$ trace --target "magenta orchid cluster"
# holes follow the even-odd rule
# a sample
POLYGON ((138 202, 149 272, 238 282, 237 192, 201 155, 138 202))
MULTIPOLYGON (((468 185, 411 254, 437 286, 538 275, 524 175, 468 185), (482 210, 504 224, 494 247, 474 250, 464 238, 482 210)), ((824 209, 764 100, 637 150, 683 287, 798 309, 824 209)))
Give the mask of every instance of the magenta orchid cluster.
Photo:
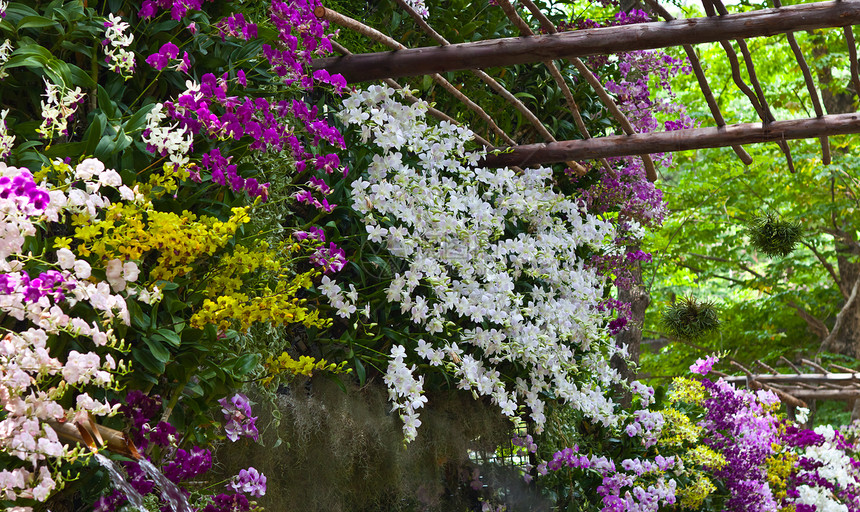
POLYGON ((278 76, 282 77, 287 85, 297 82, 305 89, 311 89, 314 80, 333 86, 337 92, 342 92, 347 85, 341 75, 330 75, 326 70, 318 70, 309 74, 312 59, 333 52, 330 37, 326 32, 329 22, 317 18, 313 12, 320 4, 318 0, 297 0, 288 2, 280 0, 271 0, 270 20, 278 31, 280 41, 283 49, 275 48, 267 44, 263 44, 263 53, 278 76))
MULTIPOLYGON (((144 0, 138 15, 144 19, 155 17, 161 11, 170 9, 171 18, 178 21, 188 14, 189 11, 194 11, 201 10, 205 0, 144 0)), ((211 2, 214 0, 207 0, 211 2)))
POLYGON ((221 20, 216 27, 224 40, 227 35, 248 41, 257 38, 258 34, 258 28, 257 24, 248 22, 241 13, 234 13, 221 20))
POLYGON ((175 70, 187 73, 191 65, 190 57, 187 51, 183 52, 183 56, 179 58, 179 49, 173 42, 168 42, 163 44, 157 53, 152 54, 146 58, 146 62, 155 69, 160 71, 170 65, 173 60, 179 60, 175 64, 175 70))
MULTIPOLYGON (((212 470, 212 456, 209 450, 195 446, 187 450, 177 446, 177 430, 169 423, 160 420, 154 429, 150 426, 161 410, 162 400, 157 396, 151 397, 137 390, 127 393, 125 402, 118 407, 130 425, 130 434, 137 447, 148 452, 155 450, 161 455, 158 461, 153 460, 147 455, 143 455, 151 462, 158 462, 165 477, 178 486, 179 491, 187 498, 192 495, 189 490, 181 486, 212 470)), ((260 497, 266 493, 266 477, 253 467, 243 470, 225 485, 231 492, 204 497, 200 506, 192 508, 201 512, 248 512, 251 508, 251 503, 245 495, 260 497)), ((126 461, 122 464, 128 476, 128 482, 141 496, 156 493, 156 484, 145 473, 136 461, 126 461)), ((95 512, 112 512, 121 508, 127 501, 126 495, 119 489, 96 500, 94 507, 95 512)))
POLYGON ((316 249, 310 258, 311 264, 322 269, 325 274, 332 274, 340 272, 345 266, 348 260, 344 251, 333 242, 325 244, 326 239, 324 230, 316 226, 312 226, 306 231, 297 231, 292 234, 293 238, 298 241, 313 244, 317 244, 316 249))
POLYGON ((15 176, 0 176, 0 199, 4 200, 3 209, 7 209, 13 205, 15 209, 26 215, 38 215, 44 212, 50 201, 50 195, 48 191, 35 183, 33 175, 29 171, 23 170, 15 176))
POLYGON ((21 296, 25 302, 38 303, 41 299, 46 297, 50 298, 56 303, 64 301, 68 292, 75 289, 75 281, 67 281, 67 277, 54 269, 40 273, 38 277, 32 278, 26 273, 17 272, 0 274, 0 294, 8 296, 21 296))

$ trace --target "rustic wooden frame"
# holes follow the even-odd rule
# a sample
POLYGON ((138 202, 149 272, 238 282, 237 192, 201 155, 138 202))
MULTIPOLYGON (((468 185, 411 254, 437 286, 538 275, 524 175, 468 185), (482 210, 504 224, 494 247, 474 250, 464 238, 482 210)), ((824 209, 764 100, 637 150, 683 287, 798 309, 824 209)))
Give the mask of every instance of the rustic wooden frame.
POLYGON ((860 117, 856 114, 825 115, 807 63, 793 35, 795 31, 843 27, 851 63, 851 81, 860 96, 860 74, 852 26, 860 23, 860 0, 846 0, 810 3, 783 7, 779 0, 774 0, 775 8, 730 14, 720 0, 702 0, 707 17, 676 20, 654 0, 645 0, 652 9, 667 21, 555 33, 555 28, 530 0, 520 0, 548 34, 536 36, 508 0, 499 0, 499 4, 522 37, 452 44, 421 19, 403 0, 396 0, 441 47, 408 48, 373 29, 328 9, 318 8, 316 15, 379 41, 396 50, 313 60, 313 68, 341 74, 351 83, 363 81, 429 74, 444 88, 477 113, 509 147, 486 157, 481 164, 489 167, 534 165, 564 162, 581 174, 583 169, 575 160, 598 159, 612 172, 605 158, 638 155, 642 157, 648 179, 654 181, 657 176, 649 154, 703 148, 730 146, 747 166, 753 160, 740 144, 775 141, 785 154, 789 169, 794 171, 787 139, 820 138, 823 164, 831 161, 828 136, 860 132, 860 117), (583 56, 668 47, 683 46, 717 127, 637 134, 597 78, 579 58, 583 56), (775 121, 756 74, 745 38, 785 34, 800 68, 817 118, 775 121), (556 141, 534 114, 508 91, 480 69, 541 61, 547 67, 564 95, 583 140, 556 141), (547 142, 540 144, 516 144, 509 135, 503 132, 487 113, 441 76, 441 72, 467 70, 474 73, 522 113, 547 142), (725 50, 736 85, 747 96, 762 122, 726 125, 692 44, 719 42, 725 50), (585 127, 578 106, 553 60, 567 58, 590 85, 626 134, 592 138, 585 127), (751 87, 742 78, 739 59, 732 45, 732 39, 740 49, 751 87))

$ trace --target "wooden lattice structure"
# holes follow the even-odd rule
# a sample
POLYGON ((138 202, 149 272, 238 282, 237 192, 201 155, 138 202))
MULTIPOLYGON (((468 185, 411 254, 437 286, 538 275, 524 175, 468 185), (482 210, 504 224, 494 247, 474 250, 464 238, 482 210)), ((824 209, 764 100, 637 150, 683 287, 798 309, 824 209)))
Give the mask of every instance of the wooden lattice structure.
POLYGON ((808 407, 817 400, 836 400, 847 401, 852 410, 852 419, 860 419, 860 371, 834 364, 829 364, 829 369, 809 359, 802 359, 798 365, 783 357, 779 360, 785 365, 787 372, 782 372, 760 361, 755 361, 755 365, 761 369, 762 373, 757 373, 735 361, 731 362, 746 375, 740 376, 728 376, 719 372, 715 372, 729 382, 739 385, 744 385, 752 389, 764 389, 773 391, 788 408, 789 414, 792 418, 796 407, 808 407), (803 372, 804 367, 810 368, 812 372, 803 372))
MULTIPOLYGON (((774 8, 730 15, 720 0, 702 0, 707 17, 676 20, 654 0, 645 0, 651 10, 667 21, 580 30, 558 33, 553 23, 529 0, 518 1, 547 34, 536 36, 509 0, 496 1, 522 37, 450 44, 402 0, 396 1, 439 46, 409 48, 376 30, 332 10, 319 7, 314 14, 333 23, 355 31, 391 48, 389 52, 352 54, 340 45, 334 46, 343 56, 314 60, 314 68, 342 74, 349 83, 380 80, 399 88, 393 78, 427 75, 476 114, 508 146, 496 147, 482 137, 475 137, 479 144, 504 151, 489 155, 481 164, 489 167, 522 166, 565 162, 575 170, 584 171, 574 160, 598 160, 610 171, 606 157, 640 155, 648 178, 653 181, 657 176, 650 154, 703 148, 731 146, 745 165, 753 160, 742 147, 743 143, 776 142, 794 171, 788 140, 818 137, 821 143, 823 163, 830 164, 829 136, 860 132, 860 113, 825 115, 808 66, 792 32, 842 27, 849 53, 851 80, 855 93, 860 94, 857 52, 851 26, 860 23, 860 0, 818 2, 784 7, 776 0, 774 8), (636 134, 631 124, 580 57, 669 47, 683 46, 717 127, 636 134), (784 34, 799 65, 815 111, 816 117, 776 121, 757 77, 746 38, 784 34), (482 69, 539 62, 547 67, 563 94, 582 138, 558 142, 533 112, 482 69), (692 44, 720 42, 732 69, 734 83, 746 95, 762 122, 726 125, 692 44), (439 73, 459 70, 470 71, 518 110, 544 140, 533 144, 517 144, 484 110, 439 73), (586 128, 570 89, 554 61, 560 59, 568 60, 594 91, 625 134, 592 138, 586 128), (747 85, 741 72, 741 61, 731 41, 738 45, 749 80, 747 85)), ((430 114, 450 122, 454 119, 436 109, 430 114)))

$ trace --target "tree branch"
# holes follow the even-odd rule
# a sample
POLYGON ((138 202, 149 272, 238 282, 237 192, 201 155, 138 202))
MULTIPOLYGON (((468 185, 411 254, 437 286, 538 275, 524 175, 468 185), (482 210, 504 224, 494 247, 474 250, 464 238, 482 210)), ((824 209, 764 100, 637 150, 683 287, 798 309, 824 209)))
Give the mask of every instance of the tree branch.
POLYGON ((727 259, 699 254, 695 253, 687 253, 693 256, 698 257, 706 260, 713 261, 728 263, 736 265, 741 269, 750 273, 761 279, 763 279, 765 276, 755 271, 745 264, 727 259))
POLYGON ((841 282, 832 264, 827 261, 821 253, 817 250, 813 244, 802 240, 800 243, 810 249, 819 261, 826 269, 836 284, 844 298, 848 300, 849 293, 841 284, 841 282))
POLYGON ((795 309, 800 317, 807 323, 810 331, 822 340, 827 339, 830 334, 830 332, 826 325, 820 320, 808 312, 801 306, 792 301, 788 301, 787 305, 795 309))
MULTIPOLYGON (((743 286, 747 286, 747 282, 737 279, 717 274, 710 274, 710 277, 726 280, 743 286)), ((682 263, 678 262, 678 266, 684 267, 699 273, 707 273, 703 269, 682 263)))
POLYGON ((860 288, 860 277, 854 283, 850 296, 837 315, 835 324, 829 335, 823 341, 819 350, 819 353, 830 349, 836 340, 836 336, 841 328, 847 313, 856 299, 860 288))

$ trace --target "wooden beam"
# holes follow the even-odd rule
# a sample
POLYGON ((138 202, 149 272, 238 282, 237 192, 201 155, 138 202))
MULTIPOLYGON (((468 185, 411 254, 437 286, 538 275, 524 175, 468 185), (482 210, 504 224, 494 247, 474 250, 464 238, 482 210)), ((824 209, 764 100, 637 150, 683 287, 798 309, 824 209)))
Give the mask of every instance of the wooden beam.
MULTIPOLYGON (((708 105, 717 126, 725 126, 726 124, 718 105, 713 95, 703 69, 693 46, 686 43, 683 47, 699 84, 703 95, 708 105)), ((649 7, 650 7, 667 21, 671 21, 676 19, 655 0, 645 0, 649 7)), ((732 148, 740 159, 746 165, 751 165, 753 161, 751 156, 740 146, 734 145, 732 148)))
MULTIPOLYGON (((813 80, 812 75, 801 50, 792 32, 787 32, 786 37, 798 63, 801 69, 816 115, 820 117, 824 114, 813 80)), ((822 161, 825 166, 831 164, 831 158, 829 141, 827 137, 820 137, 820 143, 822 150, 822 161)), ((782 7, 781 0, 773 0, 776 8, 782 7)), ((850 26, 846 28, 850 31, 850 26)))
POLYGON ((767 123, 743 123, 724 126, 641 134, 608 136, 586 140, 572 140, 553 143, 513 146, 507 153, 489 154, 480 165, 488 167, 524 166, 554 163, 575 159, 591 159, 663 152, 668 152, 795 139, 800 139, 843 134, 860 133, 860 113, 849 113, 767 123))
MULTIPOLYGON (((860 374, 850 373, 815 373, 813 374, 759 374, 752 376, 756 380, 773 384, 783 383, 787 384, 808 383, 821 383, 850 384, 860 382, 860 374)), ((736 376, 725 379, 730 382, 740 382, 747 378, 746 376, 736 376)))
POLYGON ((489 40, 438 47, 428 47, 313 60, 313 69, 327 69, 331 74, 340 73, 350 83, 406 76, 413 76, 467 69, 481 69, 565 58, 713 42, 721 40, 775 35, 790 31, 810 30, 828 27, 843 27, 860 23, 860 0, 845 0, 804 4, 732 14, 717 18, 697 18, 580 30, 556 34, 489 40))

